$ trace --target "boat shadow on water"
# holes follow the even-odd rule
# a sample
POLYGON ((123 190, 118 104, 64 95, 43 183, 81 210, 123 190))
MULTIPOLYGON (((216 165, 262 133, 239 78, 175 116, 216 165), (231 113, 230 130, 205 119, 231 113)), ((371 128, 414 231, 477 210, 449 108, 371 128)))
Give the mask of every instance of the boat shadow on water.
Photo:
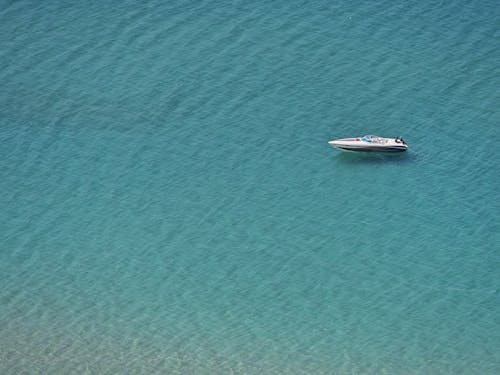
POLYGON ((374 164, 383 164, 387 163, 394 164, 399 164, 399 165, 412 163, 416 161, 417 157, 416 154, 410 152, 396 153, 372 153, 350 152, 342 152, 335 156, 335 160, 339 163, 344 164, 359 165, 363 164, 367 165, 374 164))

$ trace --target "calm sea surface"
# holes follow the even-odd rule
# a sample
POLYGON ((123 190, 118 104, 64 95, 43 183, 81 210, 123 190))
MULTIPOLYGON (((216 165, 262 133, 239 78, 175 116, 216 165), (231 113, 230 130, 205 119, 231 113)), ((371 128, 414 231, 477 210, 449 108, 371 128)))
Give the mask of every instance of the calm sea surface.
POLYGON ((58 374, 500 374, 500 7, 498 1, 243 1, 0 1, 0 374, 58 374), (410 145, 409 153, 394 156, 341 154, 327 145, 330 139, 364 135, 403 136, 410 145))

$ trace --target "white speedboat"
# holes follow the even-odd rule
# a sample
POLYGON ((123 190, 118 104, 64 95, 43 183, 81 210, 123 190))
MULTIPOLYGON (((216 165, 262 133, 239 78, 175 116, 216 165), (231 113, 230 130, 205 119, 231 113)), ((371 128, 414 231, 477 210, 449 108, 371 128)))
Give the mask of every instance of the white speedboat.
POLYGON ((335 148, 345 151, 364 152, 403 152, 408 150, 408 146, 402 137, 396 138, 387 138, 371 135, 367 135, 360 138, 349 138, 333 140, 328 143, 335 148))

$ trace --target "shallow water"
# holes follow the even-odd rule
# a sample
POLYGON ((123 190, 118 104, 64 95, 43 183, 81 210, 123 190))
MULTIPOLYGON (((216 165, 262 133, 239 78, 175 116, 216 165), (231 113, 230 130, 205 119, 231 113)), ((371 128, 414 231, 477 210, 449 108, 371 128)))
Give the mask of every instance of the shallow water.
POLYGON ((499 139, 500 67, 500 9, 495 2, 392 3, 264 2, 120 2, 74 4, 1 1, 0 14, 0 230, 0 373, 239 373, 243 374, 446 373, 500 373, 500 231, 498 226, 500 167, 499 139), (403 155, 363 155, 339 153, 328 146, 329 139, 363 135, 404 136, 411 150, 403 155))

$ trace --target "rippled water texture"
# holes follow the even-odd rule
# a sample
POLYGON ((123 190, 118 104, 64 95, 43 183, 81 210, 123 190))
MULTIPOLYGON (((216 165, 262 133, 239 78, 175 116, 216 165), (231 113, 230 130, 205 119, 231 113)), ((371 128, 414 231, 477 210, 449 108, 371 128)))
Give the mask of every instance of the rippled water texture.
POLYGON ((191 374, 500 374, 500 154, 498 145, 500 120, 500 9, 498 2, 288 1, 145 1, 72 2, 68 1, 0 1, 0 373, 191 374), (326 144, 331 139, 368 134, 406 138, 410 152, 393 156, 341 154, 326 144))

